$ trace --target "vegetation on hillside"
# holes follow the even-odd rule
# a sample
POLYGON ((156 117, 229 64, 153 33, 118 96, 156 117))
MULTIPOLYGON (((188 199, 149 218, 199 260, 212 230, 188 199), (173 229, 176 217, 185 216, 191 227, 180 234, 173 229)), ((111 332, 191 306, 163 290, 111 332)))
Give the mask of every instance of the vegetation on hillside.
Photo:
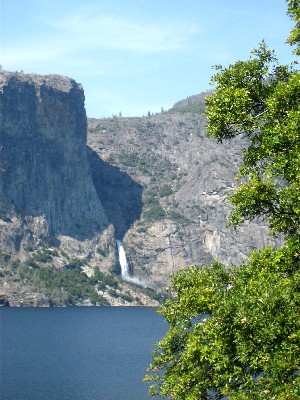
MULTIPOLYGON (((249 259, 239 268, 233 267, 227 268, 217 262, 200 269, 193 267, 173 274, 171 291, 173 298, 166 301, 160 311, 165 317, 170 326, 165 338, 157 345, 150 368, 151 374, 145 378, 154 383, 151 387, 151 395, 161 394, 173 400, 227 399, 244 400, 295 400, 300 398, 300 235, 300 72, 288 66, 279 65, 274 54, 263 42, 247 62, 238 61, 227 68, 216 66, 217 72, 212 79, 216 89, 207 99, 208 132, 221 142, 239 135, 248 135, 251 146, 245 151, 239 175, 240 183, 230 200, 234 206, 230 221, 236 227, 246 220, 263 219, 268 221, 274 234, 282 234, 286 241, 280 249, 269 248, 253 251, 249 259)), ((288 14, 297 22, 288 40, 292 44, 297 44, 295 54, 300 54, 300 0, 287 0, 288 14)))
POLYGON ((166 112, 171 113, 177 113, 175 112, 185 113, 204 114, 205 110, 205 98, 208 93, 201 93, 201 94, 190 96, 185 99, 178 102, 174 104, 172 108, 171 108, 166 112))
MULTIPOLYGON (((2 252, 0 254, 0 280, 6 283, 11 290, 17 290, 21 281, 22 283, 23 298, 27 294, 37 294, 39 298, 43 299, 53 306, 97 305, 99 306, 110 305, 110 298, 123 300, 128 303, 143 304, 138 294, 146 295, 149 299, 160 300, 160 296, 155 292, 132 285, 133 291, 132 293, 123 287, 124 282, 120 277, 112 272, 103 272, 98 268, 91 267, 86 259, 70 259, 67 254, 56 249, 52 249, 45 245, 36 248, 29 245, 26 250, 31 254, 26 260, 22 262, 2 252), (61 267, 54 266, 54 260, 55 256, 59 262, 61 267), (88 268, 92 274, 86 272, 85 268, 88 268)), ((129 282, 126 287, 130 286, 129 282)))

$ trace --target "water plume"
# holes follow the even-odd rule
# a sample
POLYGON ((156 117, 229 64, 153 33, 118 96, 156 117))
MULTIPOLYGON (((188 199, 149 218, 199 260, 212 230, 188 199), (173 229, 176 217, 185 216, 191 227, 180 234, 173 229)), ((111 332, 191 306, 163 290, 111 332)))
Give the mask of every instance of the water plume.
POLYGON ((130 277, 129 270, 129 266, 126 258, 126 254, 121 241, 117 239, 116 242, 117 242, 117 246, 119 257, 119 261, 121 269, 121 275, 123 279, 127 279, 130 277))

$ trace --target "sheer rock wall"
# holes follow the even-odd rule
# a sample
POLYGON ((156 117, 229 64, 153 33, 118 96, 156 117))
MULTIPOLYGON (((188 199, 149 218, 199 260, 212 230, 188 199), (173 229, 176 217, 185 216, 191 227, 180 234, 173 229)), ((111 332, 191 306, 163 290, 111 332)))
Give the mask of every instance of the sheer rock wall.
POLYGON ((21 252, 28 243, 38 244, 44 242, 56 245, 75 255, 94 257, 97 244, 104 241, 106 246, 113 246, 113 231, 94 187, 87 158, 86 143, 87 122, 84 104, 84 93, 82 87, 73 80, 63 76, 55 75, 42 76, 0 71, 0 214, 0 249, 9 253, 21 252))

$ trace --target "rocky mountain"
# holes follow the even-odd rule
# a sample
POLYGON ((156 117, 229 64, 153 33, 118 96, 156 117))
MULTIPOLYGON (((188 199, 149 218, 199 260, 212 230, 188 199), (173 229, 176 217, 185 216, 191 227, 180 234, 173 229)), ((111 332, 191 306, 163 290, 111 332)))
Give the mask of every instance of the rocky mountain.
POLYGON ((89 158, 96 190, 118 237, 122 240, 134 275, 148 285, 158 288, 165 286, 171 273, 192 264, 203 265, 215 259, 228 264, 241 264, 253 248, 276 243, 275 239, 269 237, 268 227, 250 223, 236 231, 227 227, 227 219, 230 213, 230 207, 227 201, 235 185, 235 176, 243 150, 247 145, 246 139, 240 138, 230 142, 221 144, 207 137, 205 128, 204 99, 207 93, 203 93, 178 102, 170 111, 138 118, 125 118, 88 119, 88 134, 89 158), (102 167, 97 169, 97 163, 101 163, 102 167))
POLYGON ((0 70, 0 259, 0 278, 2 285, 0 292, 3 298, 8 298, 9 304, 43 304, 88 303, 90 294, 94 296, 94 302, 98 303, 106 299, 107 303, 114 304, 119 292, 115 288, 122 292, 121 286, 106 274, 118 271, 116 245, 113 226, 108 219, 94 186, 90 169, 86 145, 87 135, 87 121, 84 106, 84 93, 82 87, 73 80, 62 76, 55 75, 43 76, 9 72, 0 70), (73 291, 69 284, 71 280, 77 287, 77 296, 65 294, 73 291), (87 279, 95 276, 95 270, 98 279, 94 278, 93 283, 87 279), (98 289, 90 288, 97 283, 98 289), (108 290, 115 290, 109 295, 108 290))
POLYGON ((155 291, 162 292, 171 273, 192 264, 203 265, 215 258, 225 263, 241 263, 253 248, 276 242, 268 237, 268 227, 250 223, 236 232, 225 226, 230 210, 227 200, 234 187, 234 177, 241 159, 241 154, 247 143, 245 138, 222 144, 208 138, 205 130, 204 103, 205 93, 177 102, 171 110, 138 118, 115 117, 103 119, 87 119, 84 108, 84 93, 82 87, 72 79, 56 75, 43 76, 9 72, 0 70, 0 304, 21 305, 157 305, 159 297, 155 291), (122 242, 125 248, 131 276, 125 282, 120 276, 116 240, 122 242))

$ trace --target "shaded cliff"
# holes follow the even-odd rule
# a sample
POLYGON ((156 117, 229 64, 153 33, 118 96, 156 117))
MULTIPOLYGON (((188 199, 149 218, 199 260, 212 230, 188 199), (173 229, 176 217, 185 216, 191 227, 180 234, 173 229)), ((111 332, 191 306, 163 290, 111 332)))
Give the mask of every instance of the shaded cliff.
POLYGON ((84 94, 81 86, 71 79, 59 76, 50 76, 40 77, 9 73, 2 71, 0 75, 0 163, 1 167, 0 196, 0 212, 10 217, 17 215, 23 217, 42 217, 47 226, 48 233, 53 236, 64 235, 84 239, 106 228, 108 224, 105 213, 93 186, 86 153, 86 116, 84 106, 84 94))
POLYGON ((88 158, 91 168, 94 183, 96 191, 107 214, 109 222, 113 224, 116 238, 122 241, 124 236, 134 222, 140 218, 143 208, 142 197, 143 187, 140 183, 133 179, 128 174, 116 167, 102 160, 95 151, 88 148, 88 158))
MULTIPOLYGON (((57 75, 42 76, 22 73, 13 73, 1 70, 0 76, 0 250, 10 255, 17 254, 18 259, 25 260, 29 255, 27 249, 45 244, 52 245, 66 252, 71 257, 84 257, 100 261, 100 256, 97 252, 97 247, 106 248, 107 259, 101 263, 106 270, 116 263, 116 253, 112 226, 108 221, 106 214, 95 190, 87 157, 86 141, 87 129, 87 122, 84 104, 84 93, 81 85, 69 78, 57 75)), ((57 258, 54 262, 58 267, 64 265, 65 261, 57 258)))

